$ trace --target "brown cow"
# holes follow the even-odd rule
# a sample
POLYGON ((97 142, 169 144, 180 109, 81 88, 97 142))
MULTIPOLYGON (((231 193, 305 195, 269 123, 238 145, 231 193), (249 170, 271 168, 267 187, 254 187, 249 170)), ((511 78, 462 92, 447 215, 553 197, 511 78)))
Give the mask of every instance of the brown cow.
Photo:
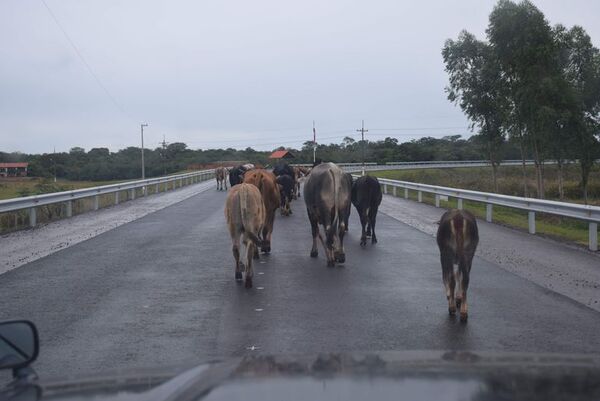
POLYGON ((231 188, 226 200, 225 215, 232 241, 232 250, 235 261, 235 280, 242 281, 242 268, 245 263, 245 288, 251 288, 253 275, 252 264, 252 259, 255 251, 261 242, 258 237, 264 223, 265 215, 265 211, 261 195, 257 188, 252 185, 242 183, 231 188), (240 237, 244 245, 244 263, 240 263, 240 237))
POLYGON ((470 212, 454 209, 448 211, 441 217, 437 234, 437 241, 440 251, 443 279, 446 290, 446 294, 448 301, 448 310, 450 315, 454 315, 459 306, 461 321, 466 321, 468 316, 467 295, 472 260, 479 240, 476 219, 470 212), (458 288, 455 293, 455 285, 458 284, 458 288))
POLYGON ((245 173, 244 178, 244 183, 253 184, 260 190, 265 208, 266 215, 261 238, 263 242, 261 247, 261 251, 268 254, 271 250, 271 240, 276 210, 280 205, 280 194, 275 175, 271 172, 264 169, 255 169, 245 173))
POLYGON ((227 190, 227 179, 226 181, 227 173, 227 169, 223 167, 219 167, 215 169, 215 176, 217 183, 217 190, 227 190))

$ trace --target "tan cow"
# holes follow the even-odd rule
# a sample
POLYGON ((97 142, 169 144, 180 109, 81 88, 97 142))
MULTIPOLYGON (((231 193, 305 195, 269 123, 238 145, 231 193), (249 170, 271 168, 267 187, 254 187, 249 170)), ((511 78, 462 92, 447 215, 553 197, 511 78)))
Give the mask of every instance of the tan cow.
POLYGON ((261 251, 268 254, 271 250, 271 238, 273 230, 276 209, 280 206, 280 195, 275 176, 273 173, 263 169, 255 169, 245 173, 244 178, 244 183, 253 184, 260 190, 265 208, 266 215, 261 238, 263 242, 261 247, 261 251))
POLYGON ((235 280, 242 281, 242 268, 245 264, 245 288, 251 288, 253 274, 252 265, 252 261, 255 251, 261 243, 259 236, 265 220, 265 211, 261 195, 258 189, 252 185, 242 183, 231 188, 226 200, 225 215, 230 234, 232 241, 232 250, 235 261, 235 280), (244 245, 243 264, 240 260, 240 237, 244 245))
POLYGON ((223 167, 219 167, 215 169, 215 176, 217 183, 217 190, 227 190, 227 169, 223 167))

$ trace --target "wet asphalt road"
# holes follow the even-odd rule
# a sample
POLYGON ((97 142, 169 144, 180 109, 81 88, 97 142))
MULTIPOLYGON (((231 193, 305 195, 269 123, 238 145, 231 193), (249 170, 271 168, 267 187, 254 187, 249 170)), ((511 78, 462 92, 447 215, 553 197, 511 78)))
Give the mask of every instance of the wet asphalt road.
POLYGON ((43 378, 75 374, 87 375, 116 368, 133 368, 198 363, 211 358, 249 353, 313 353, 317 352, 444 349, 551 352, 597 352, 600 348, 600 313, 534 284, 477 257, 474 261, 469 294, 471 314, 466 325, 448 316, 437 247, 432 237, 380 213, 377 226, 379 244, 359 248, 360 229, 354 209, 346 242, 347 263, 342 267, 328 268, 322 255, 317 259, 310 258, 310 230, 302 199, 291 204, 295 213, 290 218, 276 217, 272 255, 262 257, 255 267, 254 289, 248 290, 234 281, 233 260, 223 214, 224 192, 208 191, 21 267, 0 276, 0 319, 25 318, 35 321, 41 333, 41 354, 35 367, 43 378))

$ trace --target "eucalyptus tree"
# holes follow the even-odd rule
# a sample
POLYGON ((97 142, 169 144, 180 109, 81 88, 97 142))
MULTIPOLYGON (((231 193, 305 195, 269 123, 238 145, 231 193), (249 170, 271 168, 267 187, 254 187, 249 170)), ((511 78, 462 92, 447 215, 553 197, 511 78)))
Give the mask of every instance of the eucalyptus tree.
POLYGON ((490 15, 487 35, 502 71, 503 80, 507 83, 514 114, 518 119, 521 129, 520 134, 524 136, 531 147, 536 169, 536 178, 538 197, 544 198, 543 164, 547 149, 548 134, 555 124, 553 109, 556 77, 560 75, 560 70, 557 64, 557 50, 551 27, 540 10, 527 0, 518 3, 508 0, 500 0, 490 15))
POLYGON ((578 158, 581 169, 581 183, 584 199, 587 203, 587 194, 589 175, 594 162, 599 155, 599 147, 598 139, 600 128, 600 51, 592 45, 590 37, 582 27, 575 26, 569 30, 561 26, 557 26, 555 30, 556 40, 560 50, 560 66, 564 80, 568 85, 568 91, 564 92, 571 94, 571 114, 568 127, 570 148, 578 158))
POLYGON ((449 76, 449 84, 446 89, 449 100, 458 104, 471 121, 471 129, 478 127, 479 135, 486 147, 486 153, 492 167, 492 174, 494 190, 498 192, 497 176, 500 148, 504 142, 505 134, 504 128, 507 115, 507 98, 506 87, 503 82, 502 72, 493 48, 487 43, 477 40, 474 35, 466 31, 462 31, 457 40, 448 39, 445 43, 442 53, 445 64, 445 69, 449 76))

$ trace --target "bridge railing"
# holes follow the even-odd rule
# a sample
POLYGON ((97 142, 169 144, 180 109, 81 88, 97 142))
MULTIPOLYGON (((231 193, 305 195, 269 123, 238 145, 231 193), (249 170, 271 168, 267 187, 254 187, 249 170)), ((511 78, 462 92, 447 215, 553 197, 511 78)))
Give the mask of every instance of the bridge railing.
POLYGON ((164 191, 204 181, 214 177, 214 169, 188 173, 126 182, 101 186, 31 196, 0 200, 0 214, 13 212, 28 211, 29 226, 34 227, 38 223, 37 215, 38 207, 56 204, 64 204, 66 211, 65 216, 70 218, 73 214, 73 201, 89 198, 93 200, 92 210, 98 210, 100 206, 100 196, 114 194, 113 204, 118 204, 122 201, 120 196, 123 191, 127 191, 127 197, 130 201, 136 198, 136 190, 141 190, 141 196, 148 196, 150 187, 153 193, 159 193, 162 187, 164 191))
POLYGON ((392 189, 392 194, 399 197, 398 190, 404 190, 404 198, 409 199, 409 191, 417 191, 417 201, 422 203, 422 193, 429 193, 435 196, 435 206, 440 207, 440 197, 456 198, 458 210, 463 208, 463 200, 476 201, 486 205, 486 221, 492 222, 493 212, 493 205, 503 206, 528 211, 528 232, 535 235, 536 229, 535 213, 543 213, 582 220, 588 223, 589 236, 588 241, 589 250, 598 251, 598 224, 600 220, 600 207, 587 205, 513 196, 446 187, 403 181, 379 178, 379 182, 383 187, 383 192, 388 194, 388 187, 392 189))
MULTIPOLYGON (((382 165, 377 165, 373 163, 369 164, 365 164, 365 171, 371 171, 394 170, 412 169, 419 168, 419 169, 430 168, 446 168, 469 167, 483 167, 490 166, 490 162, 486 160, 466 160, 462 161, 432 161, 410 162, 388 162, 382 165)), ((362 164, 356 163, 348 166, 341 164, 339 165, 345 170, 349 172, 357 172, 362 171, 362 164)), ((522 165, 522 160, 505 160, 498 163, 503 166, 522 165)), ((526 165, 530 165, 534 164, 534 160, 525 160, 526 165)), ((543 164, 551 164, 556 163, 551 161, 547 161, 543 164)))

